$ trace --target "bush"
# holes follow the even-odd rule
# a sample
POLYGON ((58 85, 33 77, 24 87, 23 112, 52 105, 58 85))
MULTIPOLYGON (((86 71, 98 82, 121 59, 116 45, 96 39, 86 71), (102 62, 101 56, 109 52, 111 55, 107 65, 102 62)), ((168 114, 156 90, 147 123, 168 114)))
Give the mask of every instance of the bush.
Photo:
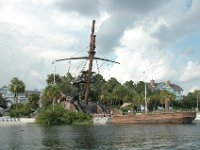
POLYGON ((37 123, 45 125, 58 125, 67 124, 80 123, 78 124, 85 122, 91 122, 91 117, 85 114, 77 112, 69 112, 65 110, 64 109, 61 105, 57 105, 53 107, 52 106, 45 108, 43 108, 41 112, 40 112, 36 118, 37 123))
POLYGON ((13 110, 10 110, 9 115, 11 117, 17 117, 17 119, 20 115, 20 112, 15 109, 11 109, 13 110))
POLYGON ((15 105, 10 109, 9 116, 12 117, 20 117, 25 116, 27 116, 25 117, 30 116, 31 112, 31 106, 29 104, 25 104, 25 105, 20 104, 17 106, 17 110, 15 105))

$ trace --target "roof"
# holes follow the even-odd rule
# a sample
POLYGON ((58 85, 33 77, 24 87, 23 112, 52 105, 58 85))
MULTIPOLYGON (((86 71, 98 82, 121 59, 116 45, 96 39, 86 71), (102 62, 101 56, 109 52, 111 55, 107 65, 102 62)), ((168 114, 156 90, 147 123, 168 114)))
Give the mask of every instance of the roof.
POLYGON ((160 90, 160 87, 163 85, 165 85, 170 88, 174 90, 174 91, 181 92, 184 90, 179 86, 175 84, 171 83, 163 82, 157 83, 153 83, 149 82, 151 83, 147 83, 147 87, 153 92, 157 90, 160 90))

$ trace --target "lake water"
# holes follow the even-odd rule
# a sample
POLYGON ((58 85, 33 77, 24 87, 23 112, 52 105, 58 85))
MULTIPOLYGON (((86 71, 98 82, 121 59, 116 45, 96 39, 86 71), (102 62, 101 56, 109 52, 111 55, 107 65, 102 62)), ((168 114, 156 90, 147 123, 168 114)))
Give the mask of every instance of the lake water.
POLYGON ((132 150, 130 149, 143 150, 165 149, 168 150, 184 150, 182 149, 195 150, 200 149, 200 122, 195 121, 193 124, 178 125, 162 124, 148 124, 116 125, 99 125, 89 126, 83 125, 69 126, 65 126, 43 127, 35 124, 11 126, 5 125, 0 125, 0 150, 52 150, 50 149, 61 150, 82 149, 82 150, 105 149, 109 150, 113 149, 132 150))

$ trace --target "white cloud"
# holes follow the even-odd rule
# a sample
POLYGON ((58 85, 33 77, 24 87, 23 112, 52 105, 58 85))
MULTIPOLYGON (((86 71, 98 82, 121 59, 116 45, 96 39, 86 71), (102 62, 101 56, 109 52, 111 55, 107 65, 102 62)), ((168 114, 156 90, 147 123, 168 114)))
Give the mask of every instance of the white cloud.
POLYGON ((186 66, 180 78, 180 81, 185 82, 193 80, 196 80, 200 78, 200 64, 197 62, 189 61, 186 66))
POLYGON ((191 87, 188 91, 189 92, 194 92, 196 90, 200 90, 200 86, 195 86, 191 87))
MULTIPOLYGON (((22 1, 15 2, 7 1, 5 3, 1 3, 0 16, 0 45, 1 59, 0 68, 3 68, 0 76, 1 80, 0 86, 8 85, 12 77, 17 77, 23 80, 27 86, 27 89, 40 88, 44 87, 47 74, 52 73, 52 66, 51 62, 56 59, 58 59, 72 56, 75 50, 78 51, 81 46, 87 47, 86 46, 85 42, 90 40, 89 39, 80 41, 83 37, 79 36, 78 32, 85 34, 85 30, 89 24, 88 25, 89 19, 82 18, 78 15, 70 13, 67 15, 61 12, 54 7, 53 6, 53 0, 49 3, 41 3, 37 0, 29 1, 22 1), (67 20, 67 22, 62 23, 63 20, 67 20)), ((62 73, 67 71, 65 69, 62 73)))
MULTIPOLYGON (((52 66, 51 62, 56 59, 69 57, 78 51, 89 46, 89 38, 92 18, 96 20, 96 42, 97 50, 103 51, 105 55, 111 53, 121 64, 110 67, 102 72, 107 78, 111 76, 117 77, 119 81, 123 82, 127 80, 144 80, 143 70, 147 72, 147 80, 153 79, 161 81, 166 80, 171 80, 177 82, 187 90, 199 84, 199 69, 200 63, 196 55, 198 54, 198 43, 195 45, 184 45, 194 40, 192 40, 180 45, 181 40, 195 32, 199 33, 200 15, 200 0, 193 0, 191 4, 186 4, 187 0, 166 1, 160 0, 149 1, 143 0, 137 1, 129 0, 125 3, 119 0, 98 0, 85 3, 81 1, 49 0, 19 0, 15 1, 11 0, 0 0, 0 50, 1 54, 0 67, 3 70, 0 75, 0 87, 4 84, 9 84, 10 79, 15 76, 24 80, 28 88, 42 88, 45 84, 46 75, 52 72, 52 66), (193 48, 188 50, 183 54, 187 55, 187 60, 192 60, 186 65, 185 57, 176 51, 177 46, 180 49, 193 48), (95 3, 93 9, 87 9, 91 3, 95 3), (180 71, 185 64, 186 66, 184 72, 180 71)), ((57 73, 63 74, 67 72, 66 62, 60 63, 57 63, 57 73)), ((76 68, 71 68, 71 72, 76 72, 76 68)), ((81 62, 74 62, 75 67, 81 62)))
POLYGON ((160 50, 159 47, 160 44, 158 40, 150 35, 158 30, 160 25, 165 24, 165 20, 164 22, 162 18, 161 20, 146 22, 142 22, 135 27, 131 29, 125 31, 123 36, 120 41, 121 46, 116 48, 117 61, 120 62, 120 65, 115 65, 110 69, 110 73, 107 69, 105 73, 107 77, 111 74, 111 76, 114 76, 122 82, 129 80, 133 80, 135 81, 146 80, 143 74, 144 70, 147 74, 147 80, 153 79, 158 80, 169 80, 169 78, 174 78, 177 73, 173 67, 171 67, 171 63, 173 56, 170 51, 164 49, 160 50), (151 24, 151 28, 149 28, 149 24, 151 24))

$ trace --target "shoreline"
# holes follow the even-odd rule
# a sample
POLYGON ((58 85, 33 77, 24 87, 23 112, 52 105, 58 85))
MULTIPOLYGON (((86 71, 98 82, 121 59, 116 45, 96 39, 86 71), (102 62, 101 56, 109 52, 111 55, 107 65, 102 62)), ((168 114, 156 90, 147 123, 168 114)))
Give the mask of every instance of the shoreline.
POLYGON ((4 124, 9 125, 13 125, 22 124, 26 124, 35 123, 36 122, 35 118, 22 118, 24 117, 20 118, 16 118, 4 117, 0 117, 0 125, 4 125, 2 124, 6 125, 4 124))

